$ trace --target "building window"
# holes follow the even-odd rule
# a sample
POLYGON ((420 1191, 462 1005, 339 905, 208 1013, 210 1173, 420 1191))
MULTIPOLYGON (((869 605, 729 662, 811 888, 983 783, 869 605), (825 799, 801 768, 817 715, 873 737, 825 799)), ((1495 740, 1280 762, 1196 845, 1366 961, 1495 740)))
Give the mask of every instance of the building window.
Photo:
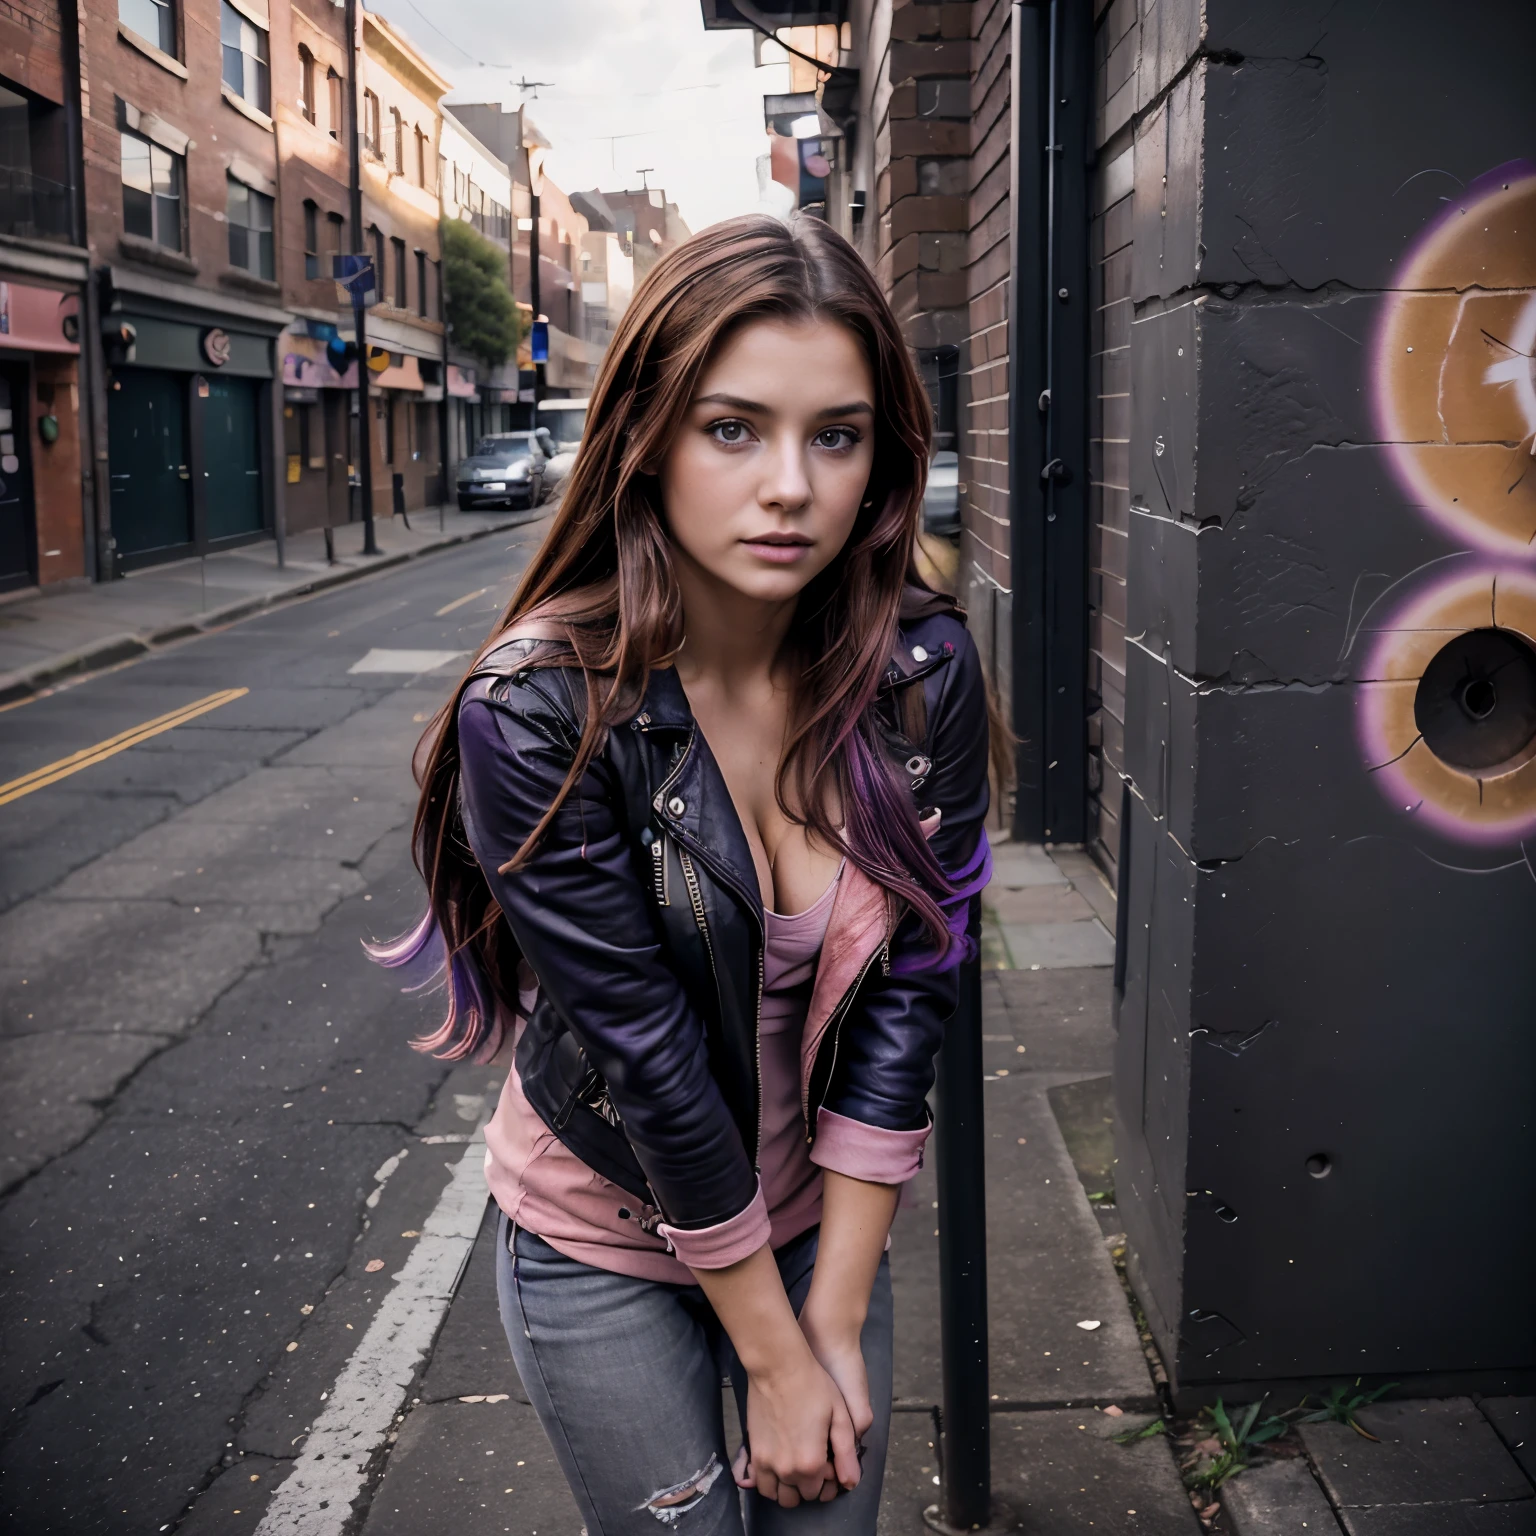
POLYGON ((434 260, 432 264, 434 284, 435 306, 435 318, 440 321, 445 321, 444 296, 442 282, 442 265, 440 261, 434 260))
POLYGON ((274 278, 273 221, 273 198, 230 177, 227 181, 227 215, 229 235, 229 259, 232 266, 243 269, 255 276, 270 281, 274 278))
POLYGON ((396 174, 405 175, 405 141, 403 119, 399 109, 391 108, 392 130, 392 157, 393 169, 396 174))
POLYGON ((416 184, 423 188, 427 188, 429 158, 427 152, 427 136, 418 125, 415 130, 415 152, 414 171, 416 184))
POLYGON ((386 462, 393 465, 396 457, 396 445, 395 398, 393 393, 389 393, 381 404, 385 430, 384 435, 384 454, 386 462))
POLYGON ((341 75, 333 68, 327 69, 328 110, 328 134, 335 140, 340 141, 344 125, 344 110, 341 75))
POLYGON ((381 300, 384 294, 386 278, 385 243, 383 234, 377 226, 370 226, 367 232, 368 248, 373 258, 375 274, 375 292, 381 300))
POLYGON ((425 319, 429 314, 429 301, 426 252, 418 249, 415 253, 418 314, 425 319))
POLYGON ((362 137, 365 151, 377 157, 382 157, 382 150, 380 140, 380 105, 378 96, 372 90, 364 90, 362 137))
POLYGON ((221 0, 221 38, 223 62, 223 81, 235 94, 263 113, 270 113, 270 80, 267 32, 246 18, 226 0, 221 0))
POLYGON ((125 231, 176 251, 182 250, 182 192, 184 180, 184 162, 182 157, 138 135, 126 131, 121 134, 122 177, 125 231))
POLYGON ((318 123, 318 104, 316 98, 316 61, 311 51, 302 45, 299 50, 300 72, 300 93, 299 108, 304 119, 312 124, 318 123))
POLYGON ((393 303, 402 310, 408 308, 408 276, 404 240, 393 237, 390 242, 392 249, 394 286, 393 291, 393 303))
POLYGON ((176 17, 171 0, 118 0, 118 18, 122 24, 170 56, 177 56, 176 17))
POLYGON ((321 276, 319 241, 319 228, 318 209, 314 200, 304 200, 303 206, 304 258, 306 279, 314 279, 321 276))
POLYGON ((346 248, 344 219, 340 214, 330 213, 326 216, 324 253, 325 260, 320 273, 321 277, 334 276, 335 267, 331 258, 344 252, 346 248))

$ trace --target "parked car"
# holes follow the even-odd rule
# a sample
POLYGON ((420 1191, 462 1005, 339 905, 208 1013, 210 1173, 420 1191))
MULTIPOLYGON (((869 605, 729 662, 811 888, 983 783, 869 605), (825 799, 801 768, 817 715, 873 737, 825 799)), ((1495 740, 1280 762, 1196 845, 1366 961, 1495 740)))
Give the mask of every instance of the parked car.
POLYGON ((534 507, 544 498, 546 468, 556 446, 546 428, 533 431, 502 433, 484 437, 476 443, 473 454, 457 466, 458 503, 461 510, 473 510, 489 506, 534 507))
POLYGON ((549 431, 555 442, 555 451, 545 468, 545 493, 552 496, 572 469, 584 428, 589 398, 575 399, 548 399, 539 403, 538 411, 541 427, 549 431))
POLYGON ((945 537, 957 537, 961 526, 959 505, 958 454, 951 450, 940 450, 932 453, 924 499, 922 522, 925 533, 945 537))

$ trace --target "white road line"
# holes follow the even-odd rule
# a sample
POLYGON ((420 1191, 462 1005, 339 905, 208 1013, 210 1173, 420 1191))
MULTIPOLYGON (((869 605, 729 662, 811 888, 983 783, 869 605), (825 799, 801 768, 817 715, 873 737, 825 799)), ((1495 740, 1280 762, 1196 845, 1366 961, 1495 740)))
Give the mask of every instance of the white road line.
POLYGON ((461 658, 467 653, 461 650, 418 650, 373 648, 348 669, 349 674, 385 674, 418 675, 429 672, 461 658))
POLYGON ((339 1536, 353 1514, 353 1502, 362 1491, 369 1461, 384 1444, 393 1420, 446 1312, 484 1215, 486 1199, 483 1131, 478 1130, 455 1167, 451 1180, 421 1230, 421 1235, 347 1364, 342 1369, 290 1475, 277 1488, 255 1536, 339 1536))

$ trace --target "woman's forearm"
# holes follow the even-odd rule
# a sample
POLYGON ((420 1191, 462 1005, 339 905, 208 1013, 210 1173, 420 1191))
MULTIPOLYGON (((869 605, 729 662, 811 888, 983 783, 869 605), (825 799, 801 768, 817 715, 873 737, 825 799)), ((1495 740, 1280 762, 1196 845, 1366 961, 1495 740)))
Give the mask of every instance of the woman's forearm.
POLYGON ((698 1269, 693 1271, 750 1377, 767 1376, 776 1371, 793 1368, 798 1358, 809 1354, 769 1245, 765 1245, 746 1259, 723 1269, 698 1269))
POLYGON ((832 1332, 856 1342, 866 1316, 874 1281, 884 1252, 899 1193, 899 1186, 870 1183, 831 1171, 824 1172, 821 1230, 811 1287, 801 1315, 803 1324, 809 1317, 817 1333, 832 1332))

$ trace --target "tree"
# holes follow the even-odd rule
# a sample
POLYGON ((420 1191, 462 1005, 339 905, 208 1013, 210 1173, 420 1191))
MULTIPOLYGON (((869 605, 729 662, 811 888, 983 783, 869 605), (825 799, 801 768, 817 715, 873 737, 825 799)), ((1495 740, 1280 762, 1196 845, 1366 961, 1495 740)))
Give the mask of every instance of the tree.
POLYGON ((512 357, 523 333, 523 322, 508 285, 508 255, 463 220, 443 220, 442 243, 446 312, 455 343, 490 369, 512 357))

